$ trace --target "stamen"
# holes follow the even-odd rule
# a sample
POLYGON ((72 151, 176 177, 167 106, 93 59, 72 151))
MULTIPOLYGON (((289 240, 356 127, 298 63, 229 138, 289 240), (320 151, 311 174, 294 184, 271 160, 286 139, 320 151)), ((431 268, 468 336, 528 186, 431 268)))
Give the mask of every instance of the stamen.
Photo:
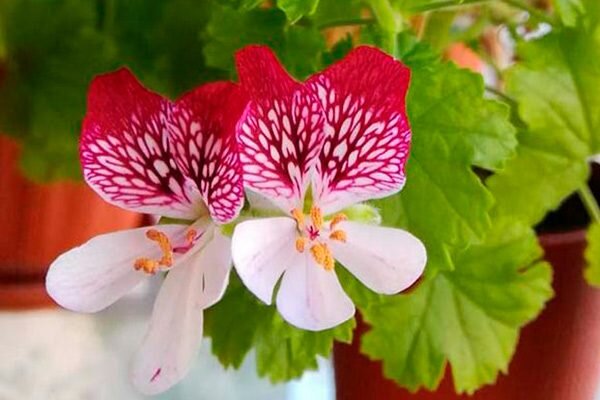
POLYGON ((318 244, 313 245, 310 250, 314 259, 315 259, 316 263, 322 266, 325 260, 326 253, 326 249, 324 245, 320 243, 316 243, 318 244))
POLYGON ((168 267, 172 266, 173 260, 173 250, 169 239, 167 235, 163 232, 159 231, 155 229, 151 229, 146 232, 146 236, 151 240, 155 241, 158 243, 163 255, 159 263, 160 264, 168 267))
POLYGON ((305 249, 305 247, 307 240, 305 237, 299 237, 296 239, 295 246, 297 251, 301 253, 303 253, 305 249))
POLYGON ((153 275, 159 267, 159 263, 156 261, 151 259, 145 258, 140 258, 134 261, 134 269, 137 271, 141 270, 146 273, 153 275))
POLYGON ((191 244, 196 239, 197 235, 197 231, 194 229, 189 229, 186 233, 186 238, 187 242, 191 244))
POLYGON ((335 240, 346 243, 347 237, 346 232, 342 230, 336 230, 332 232, 329 237, 330 239, 335 240))
POLYGON ((326 254, 323 266, 327 271, 331 271, 333 270, 335 265, 335 261, 331 252, 328 250, 326 254))
POLYGON ((346 215, 342 213, 338 213, 340 214, 336 214, 332 219, 330 223, 330 229, 332 230, 340 223, 347 220, 348 219, 346 215))
POLYGON ((314 228, 318 231, 320 231, 322 227, 324 222, 322 214, 321 209, 315 206, 313 206, 310 211, 311 221, 314 228))
POLYGON ((171 267, 173 263, 173 248, 167 235, 163 232, 153 229, 149 229, 146 233, 146 237, 151 240, 157 242, 162 253, 160 260, 155 260, 143 257, 135 260, 134 265, 134 270, 141 270, 146 273, 151 274, 155 274, 160 267, 171 267))
POLYGON ((311 253, 317 264, 321 266, 326 270, 329 271, 334 269, 335 261, 331 252, 327 245, 322 243, 317 243, 311 247, 311 253))
POLYGON ((304 216, 303 212, 299 209, 298 208, 294 208, 291 212, 292 216, 296 222, 299 230, 303 230, 304 228, 304 216))

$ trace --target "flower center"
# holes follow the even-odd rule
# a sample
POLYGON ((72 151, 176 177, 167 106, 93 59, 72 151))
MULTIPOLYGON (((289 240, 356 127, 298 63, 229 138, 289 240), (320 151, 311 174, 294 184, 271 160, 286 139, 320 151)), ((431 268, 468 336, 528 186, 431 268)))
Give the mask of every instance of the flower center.
POLYGON ((323 238, 344 242, 346 241, 347 237, 344 231, 335 227, 340 223, 348 218, 343 214, 337 214, 330 220, 326 222, 319 207, 313 206, 310 211, 309 218, 309 223, 306 223, 306 217, 301 210, 294 208, 291 213, 297 224, 298 235, 296 239, 295 247, 298 252, 303 253, 308 246, 312 256, 317 264, 328 270, 333 270, 335 263, 332 253, 327 244, 323 238))
POLYGON ((183 246, 173 247, 169 238, 165 233, 156 229, 150 229, 145 233, 148 239, 157 243, 161 251, 162 255, 160 259, 154 259, 142 257, 135 260, 134 264, 134 268, 137 272, 140 270, 148 274, 153 275, 160 270, 165 270, 169 268, 173 265, 173 259, 174 253, 182 254, 186 252, 190 249, 200 236, 195 229, 189 229, 186 233, 186 242, 183 246))

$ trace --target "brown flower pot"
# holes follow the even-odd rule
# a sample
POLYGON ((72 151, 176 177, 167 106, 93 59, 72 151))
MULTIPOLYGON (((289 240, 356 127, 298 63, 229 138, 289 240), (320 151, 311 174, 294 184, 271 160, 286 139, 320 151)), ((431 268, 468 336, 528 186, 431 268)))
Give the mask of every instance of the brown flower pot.
POLYGON ((359 353, 359 340, 362 332, 369 328, 360 322, 352 345, 336 344, 334 351, 335 373, 338 400, 393 400, 402 399, 437 400, 463 399, 488 400, 592 400, 600 385, 600 291, 589 286, 583 279, 585 236, 584 230, 563 233, 546 234, 541 237, 541 242, 546 252, 546 259, 552 264, 554 272, 553 286, 556 294, 537 319, 524 328, 514 357, 509 367, 508 375, 499 376, 496 385, 486 386, 472 396, 454 394, 449 368, 438 390, 434 392, 421 391, 413 395, 383 377, 381 363, 371 361, 359 353))
POLYGON ((84 242, 97 234, 140 226, 142 215, 124 211, 104 202, 83 183, 65 182, 46 184, 36 184, 24 178, 18 169, 19 147, 14 140, 0 135, 0 224, 2 228, 0 232, 0 308, 9 309, 34 308, 52 304, 44 289, 44 278, 49 264, 61 253, 84 242))

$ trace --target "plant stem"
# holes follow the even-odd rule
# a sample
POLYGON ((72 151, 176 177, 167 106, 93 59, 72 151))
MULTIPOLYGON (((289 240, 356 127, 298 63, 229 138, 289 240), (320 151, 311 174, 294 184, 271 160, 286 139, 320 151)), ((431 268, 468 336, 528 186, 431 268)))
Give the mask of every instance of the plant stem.
POLYGON ((461 1, 457 0, 448 0, 446 1, 442 1, 430 3, 425 4, 420 6, 412 7, 409 11, 416 12, 423 12, 437 10, 452 7, 458 7, 468 5, 472 5, 480 3, 486 3, 492 0, 465 0, 461 1))
MULTIPOLYGON (((488 3, 495 0, 445 0, 447 1, 442 1, 425 4, 421 6, 414 7, 410 10, 413 12, 423 12, 442 9, 446 8, 473 5, 481 3, 488 3)), ((521 0, 499 0, 499 1, 516 8, 526 11, 532 16, 551 25, 555 25, 555 20, 541 11, 525 3, 521 0)))
POLYGON ((588 185, 584 184, 578 188, 577 192, 589 215, 593 222, 600 222, 600 208, 595 198, 588 185))
POLYGON ((346 26, 361 25, 369 25, 375 22, 375 18, 355 18, 353 19, 346 19, 331 21, 326 22, 317 26, 319 30, 320 29, 325 29, 329 28, 346 26))
POLYGON ((402 24, 400 20, 397 16, 389 0, 370 0, 369 2, 372 11, 382 29, 389 32, 397 33, 402 29, 402 24))

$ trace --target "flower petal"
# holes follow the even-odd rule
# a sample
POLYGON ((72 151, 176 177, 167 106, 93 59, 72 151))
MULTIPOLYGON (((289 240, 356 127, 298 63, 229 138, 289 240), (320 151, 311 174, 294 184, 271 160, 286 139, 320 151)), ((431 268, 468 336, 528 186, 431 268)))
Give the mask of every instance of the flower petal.
POLYGON ((247 288, 266 304, 271 304, 272 300, 273 290, 278 280, 284 271, 288 267, 295 252, 296 223, 293 219, 286 217, 278 217, 276 218, 268 218, 246 221, 239 224, 235 229, 232 239, 232 253, 234 265, 238 274, 247 288))
POLYGON ((95 78, 91 85, 88 96, 88 109, 83 125, 80 146, 80 155, 85 180, 106 201, 129 210, 155 214, 176 218, 193 219, 201 214, 203 207, 195 185, 188 183, 170 155, 166 121, 170 106, 169 101, 143 87, 127 69, 120 70, 95 78))
POLYGON ((188 257, 169 272, 160 290, 154 306, 148 331, 140 348, 134 358, 131 376, 132 381, 135 387, 144 394, 151 395, 163 392, 181 380, 188 372, 197 354, 198 349, 201 343, 203 327, 203 300, 202 296, 203 276, 202 269, 205 267, 198 262, 199 253, 188 257))
POLYGON ((316 263, 309 251, 302 253, 297 253, 293 259, 293 265, 287 269, 283 277, 276 299, 277 309, 285 320, 291 324, 302 329, 317 331, 328 329, 336 326, 351 318, 355 312, 353 303, 343 290, 334 271, 328 271, 316 263))
POLYGON ((228 82, 216 82, 201 86, 187 94, 177 101, 169 117, 169 136, 177 162, 183 172, 195 181, 214 221, 226 224, 237 216, 243 204, 244 199, 242 174, 239 159, 235 134, 236 125, 248 101, 243 91, 235 84, 228 82))
POLYGON ((378 293, 387 294, 397 293, 411 286, 422 274, 427 261, 426 250, 421 241, 408 232, 398 229, 368 225, 349 221, 338 224, 338 229, 344 230, 347 236, 346 243, 331 241, 330 245, 335 258, 341 263, 364 284, 372 290, 378 293))
POLYGON ((313 188, 316 201, 327 215, 354 203, 370 199, 385 197, 400 190, 405 183, 405 164, 408 158, 411 135, 405 109, 405 99, 410 76, 409 68, 382 52, 372 47, 358 47, 341 61, 311 78, 308 83, 318 97, 325 110, 326 118, 326 138, 319 160, 313 188))
MULTIPOLYGON (((46 289, 50 296, 60 305, 71 310, 81 312, 95 312, 108 307, 140 282, 146 276, 141 272, 134 270, 134 263, 137 258, 143 257, 156 258, 160 257, 160 251, 156 243, 148 240, 145 234, 148 228, 140 228, 97 236, 86 243, 61 255, 52 263, 46 277, 46 289)), ((182 225, 161 225, 160 230, 173 237, 178 236, 183 236, 186 227, 182 225)))
POLYGON ((222 297, 226 289, 229 282, 229 276, 232 264, 231 247, 231 239, 223 234, 216 228, 213 237, 202 250, 197 259, 192 260, 194 263, 199 265, 203 276, 201 290, 197 293, 201 298, 200 304, 203 308, 207 308, 218 302, 222 297))
POLYGON ((309 171, 315 162, 323 142, 323 117, 321 107, 315 95, 306 87, 294 81, 282 67, 274 55, 268 48, 261 46, 249 46, 236 54, 237 67, 242 87, 249 93, 251 100, 247 109, 238 126, 238 140, 245 183, 247 187, 268 197, 284 211, 289 212, 300 204, 307 186, 309 171))

